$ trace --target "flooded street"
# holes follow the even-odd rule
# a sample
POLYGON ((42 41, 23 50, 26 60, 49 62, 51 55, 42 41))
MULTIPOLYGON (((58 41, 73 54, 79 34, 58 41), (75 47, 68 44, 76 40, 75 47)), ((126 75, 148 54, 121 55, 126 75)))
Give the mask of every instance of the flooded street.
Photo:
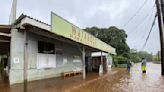
POLYGON ((131 70, 131 72, 129 73, 124 69, 113 69, 118 71, 117 72, 117 73, 113 75, 109 76, 111 75, 109 74, 98 80, 94 82, 77 89, 72 90, 71 92, 164 92, 164 77, 161 77, 161 68, 160 64, 156 64, 148 63, 147 66, 147 72, 146 74, 142 74, 140 67, 140 64, 135 64, 131 70))
POLYGON ((164 92, 164 0, 87 0, 21 0, 1 0, 0 7, 1 16, 0 19, 0 92, 164 92))
MULTIPOLYGON (((43 80, 36 81, 30 82, 28 84, 28 92, 163 92, 164 88, 164 78, 162 77, 161 76, 160 64, 156 64, 148 63, 147 66, 147 72, 146 74, 142 74, 140 67, 140 64, 137 64, 133 65, 133 66, 130 73, 128 73, 126 69, 120 68, 115 68, 111 70, 111 72, 100 77, 95 73, 88 74, 87 78, 86 80, 82 80, 81 76, 74 77, 63 79, 59 78, 55 78, 43 80)), ((1 80, 0 88, 0 92, 23 92, 23 84, 18 84, 10 86, 10 87, 1 80)))

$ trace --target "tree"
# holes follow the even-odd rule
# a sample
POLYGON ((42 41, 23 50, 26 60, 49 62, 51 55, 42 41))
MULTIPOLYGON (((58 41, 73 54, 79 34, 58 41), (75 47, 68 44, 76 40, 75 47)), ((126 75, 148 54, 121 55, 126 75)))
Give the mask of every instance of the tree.
POLYGON ((138 54, 137 50, 133 49, 131 49, 129 55, 131 61, 135 63, 137 63, 141 61, 141 59, 138 54))
POLYGON ((160 58, 161 54, 160 56, 161 52, 159 50, 156 54, 156 55, 153 56, 153 62, 156 63, 160 63, 161 61, 161 56, 160 58))
POLYGON ((103 41, 115 48, 116 48, 116 51, 118 55, 121 55, 125 57, 128 57, 128 53, 130 52, 130 49, 126 42, 127 35, 124 30, 120 29, 119 29, 116 27, 113 26, 108 28, 102 28, 94 27, 83 29, 86 31, 98 38, 103 41))
POLYGON ((153 57, 153 55, 148 53, 149 52, 144 51, 140 51, 139 50, 138 55, 140 58, 144 58, 148 61, 152 61, 153 57))
POLYGON ((145 51, 138 51, 134 49, 131 49, 130 53, 129 54, 131 61, 133 61, 135 63, 141 62, 142 58, 144 58, 148 61, 152 61, 153 57, 153 55, 145 51))

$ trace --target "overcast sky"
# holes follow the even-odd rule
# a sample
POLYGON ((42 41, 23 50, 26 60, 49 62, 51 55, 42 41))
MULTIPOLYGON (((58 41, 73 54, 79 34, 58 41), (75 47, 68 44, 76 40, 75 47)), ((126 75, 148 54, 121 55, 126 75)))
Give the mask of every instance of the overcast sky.
MULTIPOLYGON (((145 0, 18 0, 17 13, 17 17, 18 17, 23 13, 27 15, 47 23, 50 24, 50 15, 51 11, 52 11, 60 16, 61 16, 81 28, 96 26, 99 27, 105 27, 107 28, 111 26, 115 26, 121 29, 124 29, 128 35, 127 42, 130 47, 138 50, 145 50, 154 54, 160 49, 159 38, 158 27, 157 20, 155 26, 152 31, 150 38, 145 48, 143 49, 142 48, 146 39, 147 36, 156 11, 155 6, 153 9, 154 3, 155 5, 155 0, 148 0, 142 9, 137 14, 133 19, 133 20, 128 23, 128 21, 142 5, 143 4, 145 0)), ((0 0, 1 1, 0 6, 0 24, 7 24, 9 20, 10 10, 11 10, 12 0, 0 0)))

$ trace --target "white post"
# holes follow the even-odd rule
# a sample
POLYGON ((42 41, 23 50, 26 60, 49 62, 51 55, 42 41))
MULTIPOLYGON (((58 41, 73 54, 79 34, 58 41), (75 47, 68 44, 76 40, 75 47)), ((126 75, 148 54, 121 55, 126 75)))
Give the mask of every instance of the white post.
POLYGON ((102 76, 103 72, 103 62, 102 51, 101 53, 101 63, 99 69, 99 76, 102 76))
POLYGON ((82 56, 83 68, 83 79, 86 79, 86 75, 85 64, 85 48, 83 46, 82 51, 82 56))

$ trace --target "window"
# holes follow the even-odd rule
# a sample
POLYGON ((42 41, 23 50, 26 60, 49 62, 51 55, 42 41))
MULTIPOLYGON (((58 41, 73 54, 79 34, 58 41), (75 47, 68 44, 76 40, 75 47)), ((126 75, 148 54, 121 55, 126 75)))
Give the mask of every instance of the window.
POLYGON ((41 41, 38 41, 38 47, 37 62, 37 67, 38 69, 47 68, 55 68, 56 66, 56 60, 55 49, 55 45, 52 43, 45 42, 41 41))
POLYGON ((47 68, 56 68, 56 55, 54 54, 46 54, 38 53, 37 56, 37 67, 38 69, 47 68))
POLYGON ((38 53, 52 54, 55 54, 55 45, 52 43, 45 42, 41 41, 38 41, 38 53))

